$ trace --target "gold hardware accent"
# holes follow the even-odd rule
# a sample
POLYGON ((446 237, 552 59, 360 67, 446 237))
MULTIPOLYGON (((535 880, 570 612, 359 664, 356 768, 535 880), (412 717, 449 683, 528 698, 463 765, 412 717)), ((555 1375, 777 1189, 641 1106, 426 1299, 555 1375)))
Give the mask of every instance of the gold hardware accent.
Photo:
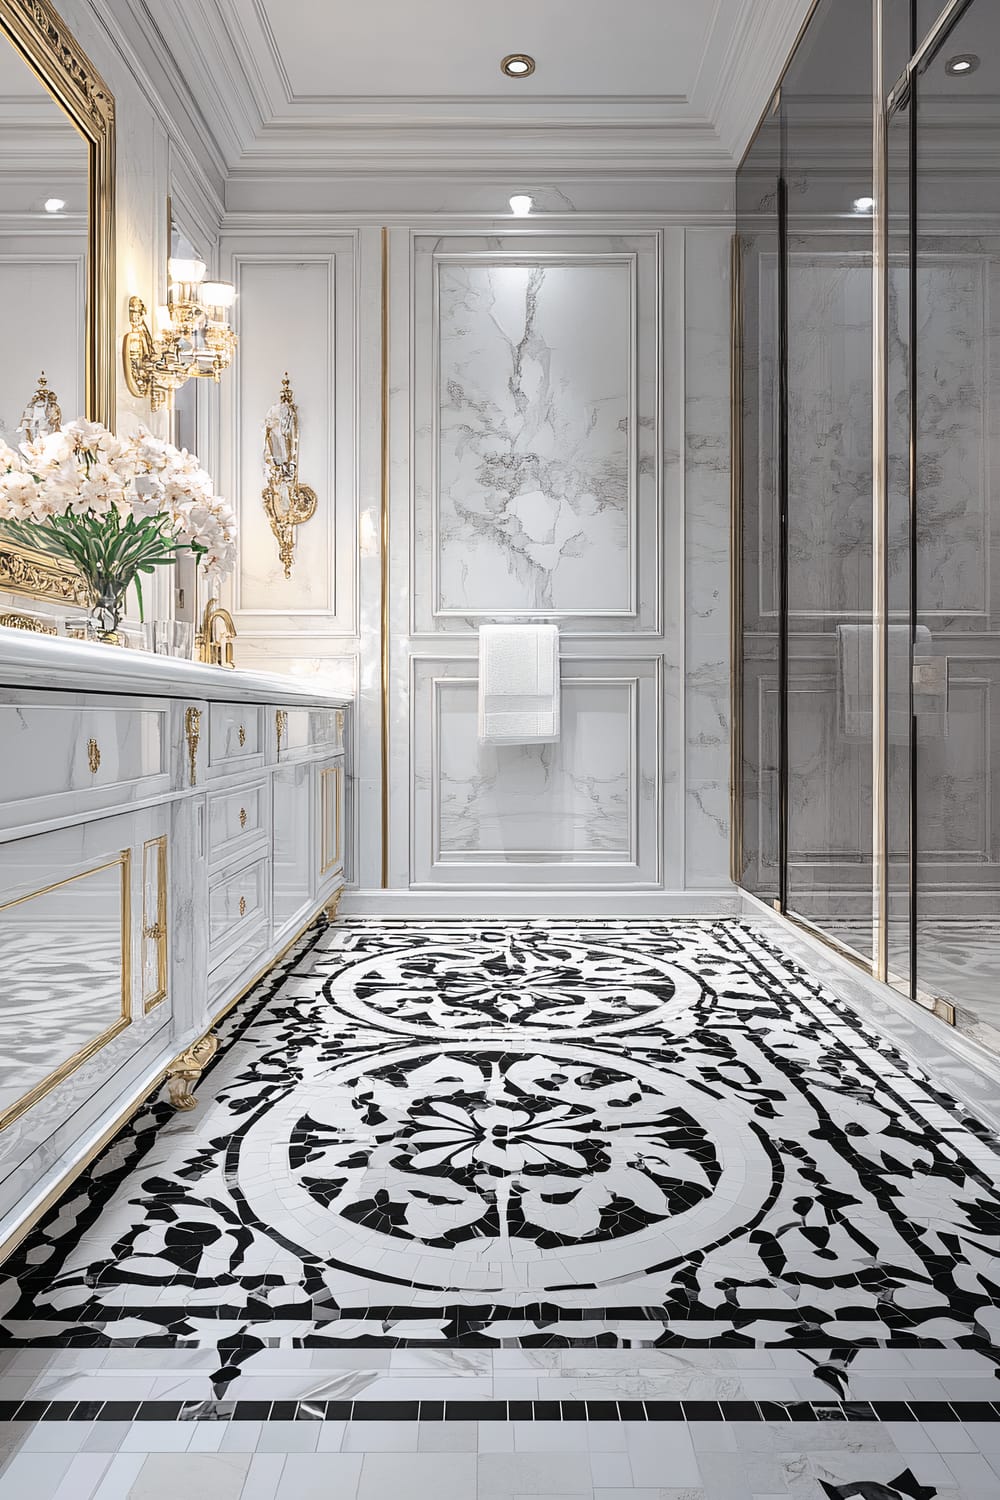
POLYGON ((341 798, 343 772, 340 766, 326 768, 320 772, 321 796, 321 855, 320 876, 324 875, 338 864, 342 857, 341 798), (331 824, 335 827, 332 853, 330 849, 330 834, 331 824))
POLYGON ((335 720, 338 737, 342 737, 344 728, 345 718, 343 710, 337 710, 335 720))
POLYGON ((238 736, 239 743, 241 748, 245 746, 246 740, 246 728, 241 724, 239 727, 238 736))
POLYGON ((23 412, 19 429, 24 441, 30 442, 58 431, 62 424, 62 412, 55 392, 49 388, 44 370, 41 370, 37 387, 23 412))
POLYGON ((235 667, 233 646, 238 633, 231 613, 211 598, 205 608, 201 628, 195 637, 196 659, 206 664, 216 665, 231 669, 235 667), (220 639, 216 628, 221 622, 223 633, 220 639))
POLYGON ((330 924, 336 920, 340 904, 344 894, 345 888, 343 885, 330 899, 326 907, 326 915, 330 924))
POLYGON ((101 753, 96 739, 90 738, 87 746, 88 764, 91 773, 96 775, 99 769, 101 762, 101 753))
POLYGON ((0 614, 0 626, 27 631, 55 636, 58 632, 55 626, 29 615, 14 611, 10 611, 0 614))
MULTIPOLYGON (((49 0, 0 0, 0 36, 6 36, 84 139, 89 149, 89 205, 86 264, 85 335, 86 417, 113 426, 115 416, 114 340, 112 334, 116 306, 114 280, 115 109, 113 96, 49 0)), ((84 607, 88 602, 87 592, 75 568, 37 551, 0 540, 0 589, 84 607)))
POLYGON ((239 902, 239 913, 241 918, 245 916, 247 908, 246 897, 241 895, 239 902))
POLYGON ((145 940, 156 944, 156 973, 151 992, 145 990, 145 953, 143 959, 144 1013, 148 1013, 168 995, 167 862, 167 835, 161 835, 145 842, 143 848, 143 918, 142 935, 145 940), (151 875, 155 881, 155 915, 150 922, 146 899, 151 889, 151 875))
POLYGON ((262 492, 263 506, 276 540, 285 578, 290 579, 295 550, 296 528, 312 518, 317 510, 317 495, 313 489, 299 482, 299 420, 287 370, 284 375, 279 399, 266 413, 263 435, 263 455, 265 486, 262 492))
POLYGON ((167 1083, 169 1102, 179 1111, 190 1111, 196 1107, 197 1101, 190 1088, 197 1083, 204 1069, 215 1055, 219 1045, 218 1038, 210 1032, 197 1040, 170 1065, 167 1071, 167 1083))
POLYGON ((241 829, 245 829, 248 817, 246 809, 242 806, 239 811, 239 818, 241 829))
POLYGON ((0 904, 0 914, 42 896, 116 867, 120 869, 119 898, 121 987, 120 992, 120 1015, 112 1024, 60 1064, 19 1098, 0 1112, 0 1131, 6 1127, 70 1075, 89 1058, 105 1046, 131 1022, 131 849, 123 849, 117 859, 111 860, 0 904))
POLYGON ((187 742, 189 757, 189 786, 195 786, 197 777, 197 753, 200 737, 201 710, 193 706, 187 708, 185 715, 185 734, 187 742))
POLYGON ((277 748, 279 755, 281 749, 282 741, 287 729, 288 716, 287 711, 278 709, 275 714, 277 744, 277 748))

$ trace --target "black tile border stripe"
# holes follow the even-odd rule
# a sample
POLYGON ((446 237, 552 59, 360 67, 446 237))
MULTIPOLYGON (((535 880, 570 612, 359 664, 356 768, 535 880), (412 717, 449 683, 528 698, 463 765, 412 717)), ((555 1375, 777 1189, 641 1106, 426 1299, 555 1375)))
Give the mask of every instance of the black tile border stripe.
POLYGON ((0 1422, 75 1421, 379 1421, 383 1422, 490 1421, 554 1421, 747 1422, 909 1421, 1000 1422, 1000 1402, 893 1400, 842 1402, 723 1400, 671 1401, 613 1400, 596 1400, 422 1401, 250 1400, 186 1402, 154 1401, 0 1401, 0 1422))

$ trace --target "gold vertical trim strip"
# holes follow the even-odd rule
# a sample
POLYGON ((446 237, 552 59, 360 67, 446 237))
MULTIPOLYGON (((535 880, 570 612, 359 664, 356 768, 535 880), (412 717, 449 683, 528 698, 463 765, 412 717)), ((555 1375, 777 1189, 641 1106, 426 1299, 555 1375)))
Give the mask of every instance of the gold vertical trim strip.
POLYGON ((388 301, 389 281, 389 230, 384 225, 381 232, 381 515, 380 520, 381 654, 381 880, 383 889, 389 886, 389 697, 390 675, 389 558, 389 319, 388 301))
POLYGON ((872 11, 873 27, 873 275, 872 295, 873 483, 872 526, 873 567, 873 732, 872 755, 873 779, 872 877, 874 932, 874 976, 883 981, 888 979, 888 801, 885 735, 887 655, 887 583, 886 560, 887 516, 887 373, 886 369, 888 230, 886 139, 882 48, 883 0, 875 0, 872 11))
POLYGON ((743 318, 742 263, 739 234, 734 232, 731 242, 731 370, 730 393, 731 491, 730 540, 730 670, 731 692, 730 720, 731 728, 730 797, 730 877, 735 885, 741 885, 743 878, 743 805, 742 788, 743 702, 742 616, 743 600, 742 506, 743 318))

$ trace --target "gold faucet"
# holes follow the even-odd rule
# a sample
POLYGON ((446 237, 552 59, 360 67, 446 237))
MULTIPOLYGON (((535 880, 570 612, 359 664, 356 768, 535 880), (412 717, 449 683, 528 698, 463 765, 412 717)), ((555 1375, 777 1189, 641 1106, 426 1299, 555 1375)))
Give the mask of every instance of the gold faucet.
POLYGON ((201 662, 231 669, 235 667, 233 645, 238 633, 232 615, 213 598, 208 601, 205 609, 201 628, 195 639, 197 659, 201 662), (216 627, 221 623, 223 630, 221 637, 216 627))

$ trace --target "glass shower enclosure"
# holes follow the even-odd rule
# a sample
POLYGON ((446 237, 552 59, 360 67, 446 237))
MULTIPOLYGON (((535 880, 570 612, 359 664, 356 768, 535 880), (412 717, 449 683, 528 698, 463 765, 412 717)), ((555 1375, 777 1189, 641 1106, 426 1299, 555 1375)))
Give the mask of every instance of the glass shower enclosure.
POLYGON ((736 594, 733 879, 901 991, 1000 1051, 1000 609, 991 601, 1000 533, 1000 12, 993 0, 819 0, 739 171, 734 259, 734 537, 736 594))

